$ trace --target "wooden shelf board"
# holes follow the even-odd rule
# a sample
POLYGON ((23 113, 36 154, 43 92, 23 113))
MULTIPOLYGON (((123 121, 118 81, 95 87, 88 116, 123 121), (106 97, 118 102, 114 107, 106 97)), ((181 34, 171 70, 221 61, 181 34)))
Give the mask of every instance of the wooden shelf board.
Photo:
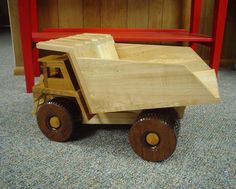
POLYGON ((95 30, 90 29, 86 30, 85 29, 69 30, 57 29, 51 30, 46 30, 42 32, 33 32, 32 35, 33 42, 45 41, 47 40, 59 38, 77 34, 86 33, 107 33, 111 34, 116 42, 200 42, 211 43, 213 40, 213 38, 209 36, 198 34, 194 34, 187 32, 184 30, 153 30, 137 29, 137 31, 133 29, 129 30, 125 29, 121 30, 117 29, 111 30, 113 29, 107 30, 95 30))

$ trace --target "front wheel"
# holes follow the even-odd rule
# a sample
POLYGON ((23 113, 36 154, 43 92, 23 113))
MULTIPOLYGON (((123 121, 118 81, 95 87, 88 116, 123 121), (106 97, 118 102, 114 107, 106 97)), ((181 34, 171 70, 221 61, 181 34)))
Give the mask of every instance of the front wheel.
POLYGON ((176 147, 177 142, 177 138, 176 129, 179 123, 178 121, 178 117, 174 109, 164 108, 165 109, 160 109, 148 110, 142 111, 135 122, 130 130, 129 137, 129 141, 131 146, 135 153, 142 157, 144 160, 153 161, 161 161, 166 159, 172 155, 176 147))
POLYGON ((59 100, 53 100, 48 102, 40 107, 37 113, 37 119, 38 125, 40 129, 45 136, 51 140, 55 141, 62 142, 69 140, 73 134, 74 128, 74 123, 73 114, 65 100, 63 102, 60 98, 59 100))

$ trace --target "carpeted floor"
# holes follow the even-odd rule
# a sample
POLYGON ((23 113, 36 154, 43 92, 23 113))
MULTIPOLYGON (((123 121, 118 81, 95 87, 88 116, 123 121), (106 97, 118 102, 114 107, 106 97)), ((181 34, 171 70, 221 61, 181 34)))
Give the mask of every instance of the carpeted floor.
POLYGON ((13 77, 12 73, 14 62, 11 44, 10 33, 1 31, 0 37, 0 156, 1 165, 0 170, 0 188, 12 188, 132 188, 228 188, 236 188, 236 72, 231 70, 220 70, 219 77, 219 82, 221 94, 221 103, 216 105, 205 105, 188 107, 184 118, 181 122, 182 125, 177 149, 171 158, 161 163, 153 163, 145 161, 135 155, 128 143, 128 127, 102 128, 90 127, 81 129, 78 134, 78 139, 72 142, 60 143, 50 141, 39 131, 35 119, 32 115, 32 95, 25 93, 24 77, 13 77))

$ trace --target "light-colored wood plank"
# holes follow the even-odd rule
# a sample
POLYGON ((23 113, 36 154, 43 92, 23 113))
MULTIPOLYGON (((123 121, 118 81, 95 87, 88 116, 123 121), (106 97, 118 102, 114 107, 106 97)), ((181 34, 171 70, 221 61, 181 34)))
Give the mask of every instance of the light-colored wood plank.
POLYGON ((76 35, 68 37, 51 40, 50 40, 46 42, 41 42, 37 44, 37 47, 47 50, 53 50, 57 51, 68 52, 68 48, 69 49, 73 50, 75 56, 78 57, 94 57, 108 59, 118 59, 118 56, 115 48, 113 39, 111 35, 103 34, 88 34, 84 34, 76 35))
POLYGON ((59 19, 59 27, 79 27, 83 27, 83 11, 82 0, 58 0, 58 9, 59 15, 58 13, 59 19))
POLYGON ((22 67, 23 69, 23 62, 22 49, 21 42, 19 25, 19 21, 17 5, 17 0, 8 0, 8 4, 9 16, 11 28, 12 46, 13 46, 14 58, 16 67, 14 71, 14 75, 21 75, 24 73, 22 67))
POLYGON ((201 71, 193 73, 195 74, 195 75, 201 82, 205 84, 204 87, 206 87, 208 91, 210 91, 214 97, 215 96, 217 98, 221 97, 219 95, 219 91, 217 85, 217 77, 216 79, 215 71, 213 70, 207 70, 205 71, 201 71))
POLYGON ((97 28, 101 27, 101 0, 84 0, 83 3, 83 23, 85 28, 97 28))
POLYGON ((149 0, 149 13, 148 24, 148 28, 153 29, 158 29, 162 28, 163 11, 163 4, 164 0, 149 0))
POLYGON ((93 118, 88 121, 85 121, 82 123, 87 124, 133 124, 133 123, 137 117, 140 111, 135 111, 137 112, 131 111, 129 112, 120 112, 112 113, 96 114, 93 118))
MULTIPOLYGON (((92 52, 96 51, 98 57, 106 59, 119 59, 114 45, 114 41, 111 35, 105 34, 93 34, 85 33, 80 35, 74 36, 78 38, 86 39, 90 40, 91 43, 90 48, 92 52)), ((82 51, 82 50, 83 49, 79 50, 82 51)))
MULTIPOLYGON (((90 100, 88 101, 91 113, 100 113, 122 111, 133 110, 148 109, 166 107, 186 106, 188 105, 204 103, 212 103, 218 101, 218 97, 211 93, 205 86, 208 83, 203 83, 189 70, 184 65, 136 62, 95 59, 79 59, 77 64, 75 65, 80 71, 84 80, 84 85, 86 86, 90 100)), ((215 77, 215 75, 211 75, 211 77, 215 77)))
POLYGON ((56 27, 56 29, 59 25, 58 10, 58 0, 49 0, 51 1, 43 0, 39 0, 41 1, 37 1, 38 14, 39 28, 40 30, 44 28, 52 28, 56 27))
MULTIPOLYGON (((83 121, 84 124, 130 124, 130 125, 134 123, 134 122, 137 118, 137 117, 141 111, 129 111, 127 112, 123 112, 105 113, 97 114, 92 117, 92 119, 83 121)), ((175 108, 181 119, 183 117, 184 113, 184 111, 185 107, 176 107, 178 108, 175 108)))
POLYGON ((127 1, 125 0, 102 0, 101 3, 101 27, 104 28, 126 28, 127 26, 127 1))
POLYGON ((198 71, 208 70, 210 69, 204 61, 189 47, 163 46, 165 45, 154 45, 132 44, 116 44, 116 49, 120 59, 125 60, 140 61, 147 62, 168 63, 175 64, 184 65, 190 70, 193 72, 198 71))
POLYGON ((128 0, 128 27, 131 28, 148 28, 148 8, 149 4, 148 1, 138 0, 128 0))
POLYGON ((14 68, 13 75, 15 76, 24 75, 24 67, 22 66, 17 66, 14 68))

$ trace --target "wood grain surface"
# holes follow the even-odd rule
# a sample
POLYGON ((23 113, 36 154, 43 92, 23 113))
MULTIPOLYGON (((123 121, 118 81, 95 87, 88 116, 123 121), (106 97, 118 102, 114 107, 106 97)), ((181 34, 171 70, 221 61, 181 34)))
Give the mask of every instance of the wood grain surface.
MULTIPOLYGON (((78 59, 78 64, 75 65, 80 69, 90 100, 89 102, 92 113, 97 113, 144 109, 148 109, 165 107, 188 106, 186 105, 216 102, 220 96, 215 96, 208 88, 207 83, 203 83, 196 77, 199 75, 193 75, 190 70, 183 65, 173 64, 168 64, 127 61, 116 61, 96 59, 78 59)), ((209 80, 213 80, 213 88, 217 87, 216 81, 211 78, 216 76, 215 75, 207 72, 207 76, 209 80)))
POLYGON ((68 27, 83 27, 83 7, 82 0, 58 0, 58 17, 59 27, 63 27, 61 28, 68 27))
POLYGON ((110 112, 135 110, 168 107, 176 107, 185 106, 193 104, 210 103, 217 102, 219 98, 217 83, 215 74, 191 48, 187 47, 160 46, 156 45, 122 44, 114 45, 114 41, 110 35, 100 34, 82 34, 38 43, 37 47, 41 49, 67 52, 77 80, 78 81, 89 110, 91 114, 110 112))
MULTIPOLYGON (((133 27, 156 28, 189 28, 190 9, 191 5, 190 0, 140 0, 136 1, 132 0, 85 0, 52 0, 48 1, 44 0, 40 0, 38 3, 39 27, 40 29, 48 27, 118 27, 133 27)), ((234 50, 236 46, 236 29, 235 25, 236 21, 236 1, 233 0, 229 0, 229 5, 224 40, 224 44, 222 50, 222 58, 224 62, 232 64, 236 56, 236 51, 234 50)), ((19 32, 18 19, 16 7, 17 7, 15 0, 8 0, 8 7, 9 5, 11 24, 14 31, 13 37, 15 57, 17 66, 23 66, 22 57, 19 32)), ((203 2, 201 18, 201 23, 200 32, 211 35, 213 8, 213 0, 205 0, 203 2)), ((200 47, 199 53, 203 59, 209 59, 209 49, 206 47, 200 47)))

